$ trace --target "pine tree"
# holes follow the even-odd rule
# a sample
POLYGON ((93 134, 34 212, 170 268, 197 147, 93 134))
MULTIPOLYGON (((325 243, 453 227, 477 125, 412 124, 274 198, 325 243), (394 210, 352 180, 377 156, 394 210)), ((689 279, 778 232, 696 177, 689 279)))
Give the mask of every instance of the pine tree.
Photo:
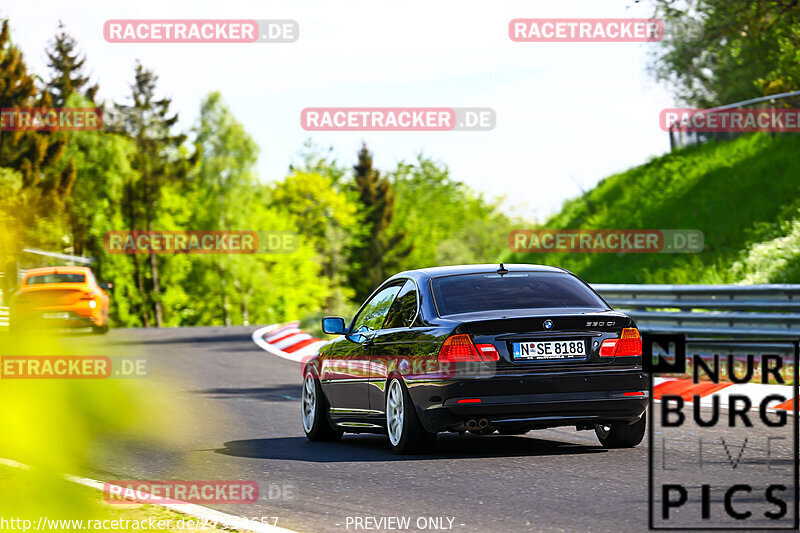
POLYGON ((85 55, 81 56, 77 49, 77 42, 73 37, 66 33, 64 24, 59 22, 58 28, 59 32, 50 43, 46 53, 48 60, 48 66, 52 72, 50 78, 45 87, 45 91, 50 95, 54 106, 61 107, 65 105, 70 94, 74 92, 80 93, 88 99, 94 101, 98 85, 87 86, 89 82, 89 76, 84 74, 85 55))
POLYGON ((412 250, 411 244, 406 242, 408 232, 400 231, 391 235, 389 228, 394 218, 394 197, 390 181, 373 168, 372 155, 364 143, 358 155, 358 163, 354 168, 354 186, 360 200, 366 210, 364 223, 367 227, 369 232, 364 244, 354 250, 354 268, 350 276, 351 284, 355 290, 358 300, 363 300, 382 282, 408 257, 412 250))
MULTIPOLYGON (((55 172, 62 154, 66 140, 65 135, 48 132, 17 131, 8 131, 0 135, 0 165, 19 171, 22 175, 24 189, 38 190, 40 197, 55 201, 68 195, 75 177, 72 168, 68 168, 62 173, 55 172)), ((52 103, 47 94, 41 95, 36 88, 33 75, 28 73, 22 54, 11 42, 8 21, 4 21, 0 33, 0 101, 4 108, 50 107, 52 103)))
MULTIPOLYGON (((14 204, 9 211, 15 220, 13 229, 18 234, 14 240, 16 249, 4 254, 2 269, 6 274, 3 281, 7 284, 15 282, 14 263, 23 245, 55 247, 60 237, 55 230, 62 214, 64 201, 70 194, 76 175, 76 168, 73 162, 62 163, 62 157, 66 143, 66 134, 53 132, 19 131, 3 131, 0 135, 0 166, 13 172, 19 176, 19 182, 11 187, 12 191, 0 191, 1 195, 14 195, 4 199, 14 204), (43 226, 47 226, 47 231, 39 231, 43 226)), ((41 94, 36 88, 33 75, 29 73, 21 51, 11 43, 9 22, 5 19, 0 25, 0 100, 3 108, 19 108, 46 107, 52 105, 49 96, 41 94)))
MULTIPOLYGON (((123 114, 127 116, 126 131, 138 148, 132 167, 141 175, 136 183, 129 183, 127 187, 128 218, 131 230, 143 229, 136 226, 143 221, 147 231, 153 231, 153 225, 157 217, 162 188, 184 181, 197 160, 197 154, 191 158, 185 157, 182 148, 187 136, 181 134, 175 135, 170 132, 178 120, 178 114, 170 114, 171 98, 156 98, 156 85, 158 78, 154 73, 137 63, 135 71, 135 80, 131 87, 133 104, 125 109, 123 114)), ((156 327, 161 327, 163 323, 158 259, 151 249, 149 254, 150 290, 146 292, 143 273, 136 254, 132 255, 140 294, 151 294, 154 320, 156 327)), ((149 326, 149 313, 143 309, 143 322, 149 326)))

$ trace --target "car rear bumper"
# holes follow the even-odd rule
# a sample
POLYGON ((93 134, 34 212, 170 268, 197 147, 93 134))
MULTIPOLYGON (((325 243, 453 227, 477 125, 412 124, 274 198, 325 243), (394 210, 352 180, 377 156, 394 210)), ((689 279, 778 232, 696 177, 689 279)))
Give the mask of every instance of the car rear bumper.
POLYGON ((641 370, 609 371, 571 372, 563 374, 498 376, 447 380, 408 380, 407 385, 423 425, 429 432, 463 428, 469 419, 486 419, 490 424, 532 427, 546 427, 564 425, 576 425, 616 421, 634 421, 639 419, 648 405, 649 381, 641 370))
POLYGON ((88 307, 88 305, 79 307, 73 306, 61 307, 56 306, 31 310, 27 310, 23 312, 12 313, 11 318, 11 322, 17 324, 27 324, 39 326, 50 326, 60 328, 83 328, 102 325, 103 321, 102 311, 97 308, 93 309, 88 307))

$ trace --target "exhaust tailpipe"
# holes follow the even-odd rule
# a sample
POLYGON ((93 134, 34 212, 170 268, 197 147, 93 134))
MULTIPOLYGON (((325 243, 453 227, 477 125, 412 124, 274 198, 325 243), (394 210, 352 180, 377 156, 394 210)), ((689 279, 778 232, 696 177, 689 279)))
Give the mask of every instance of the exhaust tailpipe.
POLYGON ((478 423, 479 428, 481 429, 485 429, 489 424, 489 423, 487 419, 481 419, 478 423))
POLYGON ((474 430, 478 429, 479 425, 478 421, 474 419, 470 419, 465 422, 465 424, 466 428, 470 430, 474 430))

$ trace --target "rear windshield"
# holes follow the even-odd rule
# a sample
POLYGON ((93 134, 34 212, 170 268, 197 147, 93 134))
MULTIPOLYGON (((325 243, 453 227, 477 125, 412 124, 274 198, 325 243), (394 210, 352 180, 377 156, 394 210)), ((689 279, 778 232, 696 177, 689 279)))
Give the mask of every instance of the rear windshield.
POLYGON ((608 309, 604 302, 599 298, 577 278, 568 274, 543 272, 516 272, 502 275, 494 273, 460 275, 435 278, 431 281, 435 302, 440 316, 483 311, 566 307, 582 307, 608 309))
POLYGON ((52 284, 57 283, 83 283, 86 277, 82 274, 55 273, 53 274, 48 274, 32 276, 26 279, 26 285, 52 284))

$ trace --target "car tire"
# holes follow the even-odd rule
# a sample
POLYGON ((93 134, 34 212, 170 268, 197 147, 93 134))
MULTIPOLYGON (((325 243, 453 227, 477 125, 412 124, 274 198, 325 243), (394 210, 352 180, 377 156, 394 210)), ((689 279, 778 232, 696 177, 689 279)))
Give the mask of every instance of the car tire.
POLYGON ((408 454, 417 453, 429 450, 436 441, 436 433, 429 432, 422 426, 406 386, 401 380, 394 378, 389 383, 387 388, 385 409, 387 426, 387 434, 392 451, 397 454, 408 454))
POLYGON ((646 413, 643 413, 640 419, 632 424, 627 424, 623 422, 615 422, 605 425, 595 424, 595 432, 600 443, 606 448, 631 448, 640 444, 643 439, 646 428, 646 413))
POLYGON ((98 326, 92 325, 92 332, 95 334, 104 334, 108 333, 109 329, 109 327, 108 323, 106 323, 101 326, 98 326))
POLYGON ((343 432, 332 426, 329 419, 329 405, 322 391, 320 382, 312 372, 307 372, 304 379, 301 397, 301 421, 307 438, 311 441, 335 441, 341 439, 343 432))

